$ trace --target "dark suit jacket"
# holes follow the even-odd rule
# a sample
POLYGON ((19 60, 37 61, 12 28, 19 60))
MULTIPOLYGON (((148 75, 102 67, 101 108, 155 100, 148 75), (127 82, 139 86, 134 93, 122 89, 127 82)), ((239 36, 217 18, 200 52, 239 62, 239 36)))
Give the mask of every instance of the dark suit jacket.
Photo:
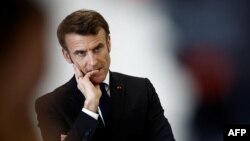
POLYGON ((83 94, 77 89, 77 84, 74 76, 70 81, 56 89, 52 92, 41 97, 36 102, 36 109, 38 122, 42 135, 44 141, 55 141, 60 139, 60 134, 68 134, 66 141, 92 141, 107 140, 105 139, 116 141, 174 141, 172 130, 168 121, 164 116, 164 111, 161 105, 158 97, 153 86, 148 79, 134 77, 118 73, 110 72, 110 90, 112 102, 112 112, 111 116, 112 126, 110 130, 106 131, 102 130, 98 121, 81 111, 83 106, 84 100, 83 94))

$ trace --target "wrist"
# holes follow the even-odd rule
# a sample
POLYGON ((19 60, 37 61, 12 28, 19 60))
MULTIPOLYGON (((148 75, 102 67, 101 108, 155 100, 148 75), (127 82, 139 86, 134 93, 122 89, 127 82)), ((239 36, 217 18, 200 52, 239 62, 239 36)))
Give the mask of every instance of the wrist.
POLYGON ((98 110, 99 100, 92 100, 86 99, 84 103, 83 108, 87 109, 95 113, 97 113, 98 110))

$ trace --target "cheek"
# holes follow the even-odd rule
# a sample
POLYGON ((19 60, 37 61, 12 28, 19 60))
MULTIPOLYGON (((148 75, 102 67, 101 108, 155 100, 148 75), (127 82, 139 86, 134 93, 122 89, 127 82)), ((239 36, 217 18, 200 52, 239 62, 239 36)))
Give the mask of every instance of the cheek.
POLYGON ((83 63, 81 63, 80 66, 82 72, 85 73, 88 71, 87 64, 83 63))
POLYGON ((109 69, 110 63, 110 55, 108 54, 107 53, 106 57, 105 61, 106 59, 106 64, 109 69))
POLYGON ((73 60, 73 64, 75 64, 79 69, 80 67, 80 69, 84 74, 86 72, 87 66, 87 62, 86 61, 82 59, 77 59, 77 58, 73 60))

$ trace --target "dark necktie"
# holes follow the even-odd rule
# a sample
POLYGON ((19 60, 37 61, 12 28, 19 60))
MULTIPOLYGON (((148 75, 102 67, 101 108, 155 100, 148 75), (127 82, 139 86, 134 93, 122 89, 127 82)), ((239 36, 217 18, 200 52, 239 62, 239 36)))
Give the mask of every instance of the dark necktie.
POLYGON ((102 92, 102 96, 101 96, 99 105, 102 115, 105 125, 105 127, 110 127, 110 123, 111 107, 111 99, 109 95, 108 95, 106 90, 105 88, 105 84, 103 83, 101 83, 100 86, 102 92))

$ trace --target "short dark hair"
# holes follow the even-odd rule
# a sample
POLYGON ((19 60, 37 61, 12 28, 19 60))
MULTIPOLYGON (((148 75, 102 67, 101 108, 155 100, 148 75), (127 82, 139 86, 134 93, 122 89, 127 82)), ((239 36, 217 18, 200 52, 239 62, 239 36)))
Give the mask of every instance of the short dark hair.
POLYGON ((93 10, 89 10, 83 9, 74 12, 69 15, 59 24, 57 32, 57 36, 60 44, 64 49, 67 49, 67 47, 65 43, 65 35, 67 34, 74 33, 82 35, 96 35, 102 27, 104 29, 106 33, 106 37, 108 37, 110 33, 108 24, 101 14, 93 10))

